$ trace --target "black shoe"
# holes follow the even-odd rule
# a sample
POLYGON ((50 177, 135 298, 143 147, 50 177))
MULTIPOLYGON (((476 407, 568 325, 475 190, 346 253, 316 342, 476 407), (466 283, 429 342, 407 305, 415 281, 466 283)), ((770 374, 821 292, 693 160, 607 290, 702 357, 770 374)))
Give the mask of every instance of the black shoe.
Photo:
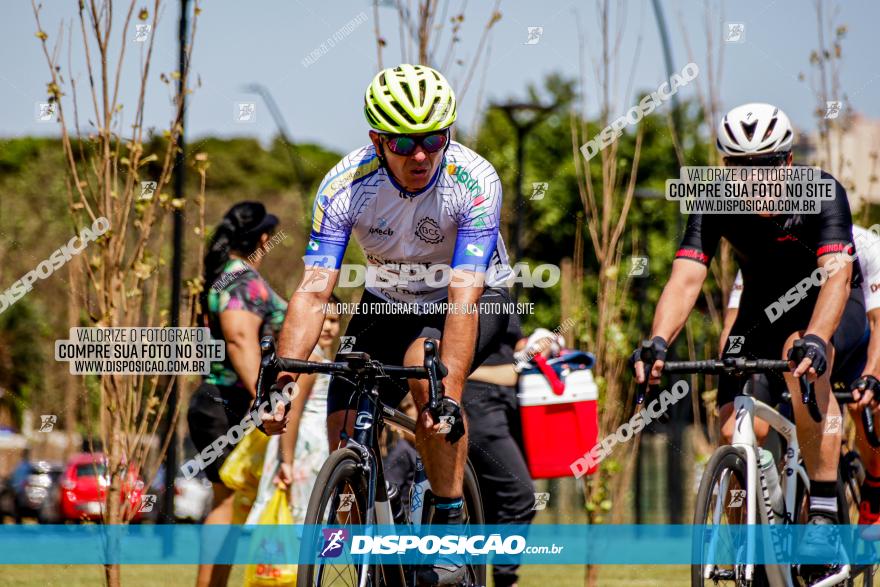
POLYGON ((810 518, 806 526, 797 552, 798 558, 801 562, 798 566, 798 571, 802 578, 811 583, 833 574, 840 564, 824 562, 831 558, 837 558, 841 550, 841 542, 839 533, 834 521, 825 515, 819 514, 810 514, 810 518))
POLYGON ((436 559, 432 565, 427 565, 420 567, 417 573, 417 585, 420 587, 426 587, 454 585, 458 585, 464 581, 466 574, 466 568, 463 559, 456 559, 441 555, 436 559))

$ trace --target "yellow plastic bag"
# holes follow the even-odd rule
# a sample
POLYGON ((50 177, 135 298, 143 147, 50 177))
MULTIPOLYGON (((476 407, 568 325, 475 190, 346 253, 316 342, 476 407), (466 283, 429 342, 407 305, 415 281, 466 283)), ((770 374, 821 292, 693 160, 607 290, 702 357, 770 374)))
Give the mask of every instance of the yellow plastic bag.
POLYGON ((249 433, 242 439, 225 460, 219 471, 220 478, 227 487, 234 491, 243 493, 251 497, 251 501, 255 498, 261 475, 266 447, 270 438, 264 434, 252 428, 249 433))
MULTIPOLYGON (((297 564, 272 564, 271 560, 281 558, 280 553, 286 549, 284 560, 291 560, 293 549, 290 543, 283 544, 271 537, 259 539, 259 530, 255 530, 255 534, 251 548, 251 559, 260 560, 260 556, 265 555, 268 562, 247 566, 245 573, 244 587, 292 587, 296 586, 297 570, 297 564)), ((264 509, 259 519, 259 525, 293 525, 293 519, 291 514, 286 491, 277 488, 275 493, 264 509)))

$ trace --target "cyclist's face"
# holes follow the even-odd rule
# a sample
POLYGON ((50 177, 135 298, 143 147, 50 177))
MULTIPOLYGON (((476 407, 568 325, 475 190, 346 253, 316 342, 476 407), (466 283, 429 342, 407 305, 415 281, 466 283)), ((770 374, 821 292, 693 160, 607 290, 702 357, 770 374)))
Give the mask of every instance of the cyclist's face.
MULTIPOLYGON (((441 163, 445 149, 432 153, 425 150, 421 144, 417 145, 412 154, 404 156, 393 153, 385 143, 386 138, 371 130, 370 137, 375 147, 383 153, 389 169, 397 181, 406 189, 414 192, 425 188, 441 163)), ((415 137, 420 137, 425 135, 411 135, 415 137)))
MULTIPOLYGON (((788 167, 792 166, 793 160, 793 156, 790 151, 786 156, 771 156, 742 158, 732 157, 725 157, 724 162, 727 167, 747 166, 752 167, 788 167)), ((774 213, 760 212, 756 214, 763 218, 768 218, 778 215, 774 213)))

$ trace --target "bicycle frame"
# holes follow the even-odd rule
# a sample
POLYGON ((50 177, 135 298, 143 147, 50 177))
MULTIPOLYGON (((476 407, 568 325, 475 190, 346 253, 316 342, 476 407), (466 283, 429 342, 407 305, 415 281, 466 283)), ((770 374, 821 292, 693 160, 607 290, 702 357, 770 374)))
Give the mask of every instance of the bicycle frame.
MULTIPOLYGON (((396 409, 381 403, 377 387, 374 383, 369 386, 370 391, 358 390, 358 404, 352 436, 346 440, 346 446, 360 453, 368 477, 367 494, 366 525, 394 525, 393 515, 386 489, 382 459, 376 456, 381 426, 386 421, 411 431, 415 430, 415 421, 396 409)), ((362 566, 359 581, 359 587, 367 587, 369 565, 369 555, 367 555, 367 563, 362 566)), ((399 585, 406 585, 402 567, 397 566, 401 573, 399 585)))
MULTIPOLYGON (((771 518, 763 504, 759 504, 757 497, 760 485, 757 452, 759 447, 754 430, 754 421, 756 416, 764 421, 785 438, 787 445, 784 474, 780 478, 785 507, 786 523, 795 523, 797 491, 796 478, 800 477, 805 487, 809 489, 809 479, 800 459, 800 452, 795 424, 786 418, 772 407, 749 395, 740 395, 734 399, 735 429, 731 445, 742 453, 746 464, 746 525, 755 525, 759 515, 762 525, 776 524, 776 520, 771 518)), ((771 587, 793 587, 789 565, 764 565, 771 587)), ((838 584, 849 577, 850 565, 844 564, 838 572, 816 583, 811 587, 828 587, 838 584)), ((716 502, 713 524, 718 525, 725 506, 728 478, 723 478, 716 502)), ((755 564, 749 562, 745 567, 745 578, 749 581, 753 580, 755 564)), ((710 579, 715 566, 710 564, 704 570, 704 578, 710 579)), ((750 540, 747 545, 749 558, 753 560, 755 544, 750 540)))

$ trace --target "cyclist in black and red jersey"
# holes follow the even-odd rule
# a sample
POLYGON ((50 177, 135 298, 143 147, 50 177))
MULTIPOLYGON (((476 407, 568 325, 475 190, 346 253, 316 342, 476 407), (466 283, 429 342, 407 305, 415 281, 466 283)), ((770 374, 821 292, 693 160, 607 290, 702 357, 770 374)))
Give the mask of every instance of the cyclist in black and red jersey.
MULTIPOLYGON (((825 433, 825 420, 841 412, 831 392, 829 374, 835 360, 860 343, 865 330, 865 314, 858 287, 861 279, 857 263, 842 262, 839 253, 853 254, 852 221, 845 188, 824 171, 821 178, 834 180, 835 198, 821 201, 819 214, 691 214, 669 278, 656 308, 651 337, 657 358, 648 375, 653 383, 659 380, 668 345, 684 326, 706 279, 710 262, 722 237, 730 241, 745 283, 739 314, 729 334, 744 337, 736 355, 748 358, 790 358, 794 341, 803 339, 807 356, 784 377, 792 397, 799 439, 810 480, 809 524, 837 524, 837 473, 840 445, 839 433, 825 433), (806 373, 815 383, 815 393, 823 421, 814 422, 803 403, 797 378, 806 373), (829 261, 837 267, 822 284, 798 291, 795 287, 829 261), (765 311, 793 288, 802 299, 784 311, 765 311)), ((792 166, 793 131, 788 117, 779 109, 768 104, 751 103, 732 109, 720 122, 716 144, 727 166, 792 166)), ((733 431, 733 398, 741 392, 742 382, 722 377, 718 394, 723 436, 729 440, 733 431)), ((799 549, 804 556, 821 556, 828 549, 826 532, 820 543, 819 534, 808 531, 799 549)), ((644 383, 647 372, 636 351, 633 356, 637 382, 644 383)))

